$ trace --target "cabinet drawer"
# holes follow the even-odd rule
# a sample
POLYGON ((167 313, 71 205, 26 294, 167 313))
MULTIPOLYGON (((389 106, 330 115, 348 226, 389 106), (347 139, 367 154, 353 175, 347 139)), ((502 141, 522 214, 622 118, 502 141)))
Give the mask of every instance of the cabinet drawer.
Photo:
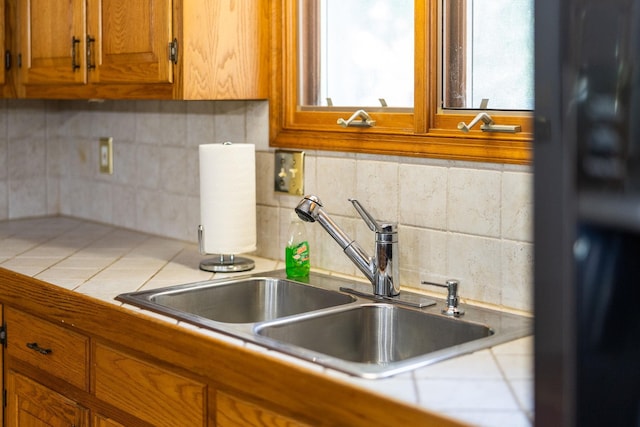
POLYGON ((157 427, 192 426, 205 426, 206 385, 179 375, 146 361, 141 360, 103 345, 96 343, 94 351, 94 390, 97 398, 157 427))
POLYGON ((88 364, 87 359, 89 347, 89 341, 87 337, 38 318, 7 307, 5 314, 5 319, 7 327, 7 356, 18 359, 60 378, 75 386, 84 390, 88 390, 88 364))

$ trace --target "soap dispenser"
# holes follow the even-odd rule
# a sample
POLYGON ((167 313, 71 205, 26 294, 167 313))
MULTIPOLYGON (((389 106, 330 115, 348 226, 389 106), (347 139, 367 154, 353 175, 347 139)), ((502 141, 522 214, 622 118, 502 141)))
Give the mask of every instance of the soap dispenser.
POLYGON ((295 278, 300 277, 308 277, 310 269, 310 251, 304 222, 299 218, 295 212, 291 212, 290 223, 288 235, 288 239, 285 251, 285 260, 287 277, 295 278))

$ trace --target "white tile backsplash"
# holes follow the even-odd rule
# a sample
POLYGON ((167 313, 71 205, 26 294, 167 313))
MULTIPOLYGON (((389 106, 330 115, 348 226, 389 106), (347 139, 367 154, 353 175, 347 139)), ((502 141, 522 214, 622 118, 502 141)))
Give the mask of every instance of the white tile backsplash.
POLYGON ((314 186, 309 185, 306 193, 318 195, 326 211, 332 215, 336 215, 353 216, 354 208, 348 200, 350 198, 359 198, 357 178, 357 164, 355 158, 339 158, 318 156, 316 159, 316 180, 314 186))
MULTIPOLYGON (((232 101, 210 102, 108 101, 101 103, 70 101, 0 100, 0 220, 56 214, 80 217, 194 243, 199 217, 198 144, 227 141, 256 144, 258 247, 256 255, 282 260, 290 214, 300 197, 273 192, 274 150, 268 146, 269 103, 262 101, 232 101), (114 175, 98 173, 98 138, 114 137, 114 175)), ((373 237, 347 199, 356 197, 377 219, 399 222, 402 286, 419 287, 420 280, 460 279, 462 298, 532 312, 532 179, 530 167, 345 153, 308 151, 305 157, 305 193, 318 195, 336 222, 372 254, 373 237)), ((307 224, 314 267, 343 274, 362 276, 334 242, 317 224, 307 224)))
POLYGON ((502 203, 501 207, 502 223, 502 237, 508 239, 520 241, 532 242, 533 230, 533 185, 532 174, 528 173, 512 172, 504 172, 502 175, 502 203))
POLYGON ((448 227, 451 231, 493 237, 500 237, 501 207, 501 181, 502 173, 498 171, 469 169, 463 168, 449 168, 447 215, 448 227))
POLYGON ((406 164, 400 166, 400 173, 398 190, 399 196, 399 221, 403 224, 426 228, 443 230, 447 230, 447 202, 448 180, 448 167, 406 164))
MULTIPOLYGON (((380 221, 398 221, 399 179, 399 164, 395 162, 387 162, 367 160, 358 160, 356 166, 357 172, 356 177, 358 200, 373 217, 380 221)), ((345 201, 338 201, 341 205, 345 201)))
POLYGON ((467 299, 489 302, 502 305, 502 284, 501 241, 497 239, 454 233, 450 233, 448 241, 448 273, 450 278, 459 280, 459 294, 463 301, 467 299))
POLYGON ((47 180, 45 175, 40 176, 29 177, 18 180, 9 180, 8 211, 8 218, 12 219, 33 216, 41 216, 47 214, 47 180))

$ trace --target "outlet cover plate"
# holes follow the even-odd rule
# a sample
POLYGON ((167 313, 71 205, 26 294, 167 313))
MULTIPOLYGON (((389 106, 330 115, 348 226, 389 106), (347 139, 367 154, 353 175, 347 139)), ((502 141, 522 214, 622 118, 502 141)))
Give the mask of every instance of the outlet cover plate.
POLYGON ((274 175, 274 190, 277 192, 287 193, 293 195, 304 196, 304 152, 300 151, 280 150, 276 150, 275 154, 274 175))
POLYGON ((101 137, 99 143, 99 165, 100 173, 107 174, 113 174, 113 139, 110 137, 101 137))

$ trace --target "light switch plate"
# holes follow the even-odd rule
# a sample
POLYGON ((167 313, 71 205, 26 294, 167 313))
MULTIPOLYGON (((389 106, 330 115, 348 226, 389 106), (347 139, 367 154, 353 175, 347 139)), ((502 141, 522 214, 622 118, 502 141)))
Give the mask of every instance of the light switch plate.
POLYGON ((113 139, 109 137, 101 137, 99 143, 99 163, 100 173, 107 174, 113 174, 113 139))
POLYGON ((274 177, 274 190, 277 192, 287 193, 293 195, 304 196, 304 152, 300 151, 276 150, 275 154, 274 177))

